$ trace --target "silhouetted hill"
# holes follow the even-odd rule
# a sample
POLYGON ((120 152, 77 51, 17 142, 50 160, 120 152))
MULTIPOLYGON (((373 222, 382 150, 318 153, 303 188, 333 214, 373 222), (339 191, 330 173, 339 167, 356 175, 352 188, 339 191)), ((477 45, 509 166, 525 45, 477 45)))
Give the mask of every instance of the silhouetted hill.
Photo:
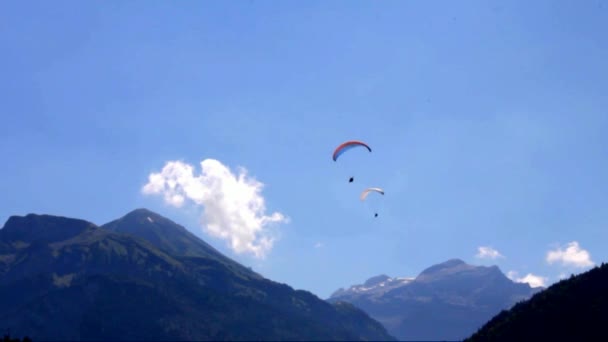
POLYGON ((517 304, 509 310, 504 310, 493 318, 467 340, 472 342, 477 341, 521 341, 525 340, 540 341, 608 341, 608 335, 608 269, 608 265, 604 264, 585 273, 560 281, 534 296, 530 299, 517 304))
POLYGON ((352 286, 348 289, 341 289, 332 294, 329 301, 347 301, 367 312, 370 316, 383 324, 392 335, 402 340, 463 340, 495 314, 521 300, 528 298, 538 290, 532 288, 527 284, 516 283, 507 278, 496 266, 489 267, 469 265, 458 259, 452 259, 423 270, 416 278, 393 278, 383 275, 370 278, 362 285, 352 286))
POLYGON ((118 232, 100 228, 87 221, 44 215, 28 215, 24 217, 11 217, 0 232, 0 323, 17 336, 29 336, 34 340, 391 340, 381 325, 356 308, 329 304, 306 291, 294 290, 286 285, 267 280, 201 243, 199 239, 176 244, 170 241, 184 232, 167 228, 170 221, 150 212, 137 211, 112 225, 118 232), (138 220, 142 213, 161 222, 154 233, 146 232, 138 220), (184 253, 191 246, 198 246, 197 252, 184 253), (151 242, 141 236, 147 236, 163 238, 151 242))
POLYGON ((5 334, 1 340, 0 338, 0 342, 31 342, 31 339, 28 337, 27 336, 22 338, 11 337, 10 334, 5 334))

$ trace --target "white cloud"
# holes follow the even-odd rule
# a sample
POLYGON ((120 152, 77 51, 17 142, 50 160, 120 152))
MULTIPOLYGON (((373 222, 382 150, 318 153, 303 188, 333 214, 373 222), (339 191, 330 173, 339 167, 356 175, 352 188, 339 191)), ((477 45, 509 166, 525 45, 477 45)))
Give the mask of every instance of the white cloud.
POLYGON ((522 283, 527 283, 532 287, 544 287, 546 286, 547 278, 545 277, 534 275, 530 273, 528 273, 525 277, 521 278, 520 278, 516 281, 522 283))
POLYGON ((264 185, 255 179, 248 176, 246 169, 240 169, 238 174, 233 173, 229 168, 218 161, 213 159, 205 159, 200 163, 202 171, 200 175, 194 175, 194 166, 180 161, 170 161, 166 163, 161 172, 150 174, 147 184, 142 188, 142 192, 149 195, 156 194, 162 195, 166 203, 176 207, 182 207, 187 200, 203 208, 203 212, 201 221, 204 231, 212 236, 227 240, 232 250, 238 253, 252 253, 255 257, 262 258, 271 250, 276 239, 270 228, 271 223, 289 222, 282 213, 276 212, 266 216, 265 198, 260 194, 264 185))
POLYGON ((510 271, 507 273, 507 277, 516 282, 521 283, 527 283, 532 287, 546 287, 546 284, 548 280, 548 278, 532 274, 533 273, 528 273, 526 276, 522 277, 518 277, 518 272, 514 271, 510 271))
POLYGON ((501 257, 505 257, 502 255, 496 250, 490 247, 486 246, 480 246, 482 247, 478 247, 478 253, 476 254, 476 258, 485 259, 495 259, 501 257))
POLYGON ((583 249, 581 249, 577 241, 573 241, 568 243, 566 248, 557 247, 555 250, 551 250, 547 253, 546 260, 549 264, 552 264, 558 262, 565 266, 572 266, 580 268, 590 267, 595 264, 591 259, 590 253, 583 249))
POLYGON ((315 243, 314 247, 316 248, 320 248, 323 247, 323 243, 319 242, 315 243))

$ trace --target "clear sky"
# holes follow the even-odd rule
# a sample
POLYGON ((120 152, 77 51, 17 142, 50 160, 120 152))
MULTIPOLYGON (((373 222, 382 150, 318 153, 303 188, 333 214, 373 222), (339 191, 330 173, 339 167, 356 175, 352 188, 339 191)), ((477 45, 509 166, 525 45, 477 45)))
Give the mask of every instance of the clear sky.
POLYGON ((545 276, 548 285, 564 274, 577 273, 608 259, 608 5, 601 1, 273 1, 0 1, 0 156, 3 163, 0 181, 0 221, 12 215, 43 213, 83 218, 101 225, 139 207, 149 208, 182 224, 221 251, 272 279, 326 297, 337 288, 359 283, 374 275, 414 276, 427 266, 453 258, 484 265, 496 264, 517 279, 545 276), (224 182, 207 190, 200 177, 202 160, 215 159, 238 175, 238 167, 247 168, 248 176, 264 184, 265 214, 258 210, 255 215, 278 215, 269 225, 257 216, 248 224, 232 200, 236 190, 221 194, 224 182), (145 188, 150 174, 159 173, 170 160, 195 168, 189 184, 202 191, 177 208, 145 188), (242 224, 260 233, 271 230, 276 238, 262 258, 232 244, 242 224), (335 163, 330 159, 334 148, 349 138, 367 141, 374 151, 351 150, 335 163), (387 193, 360 203, 358 194, 367 186, 381 186, 387 193), (227 225, 212 232, 200 224, 214 220, 227 225), (480 246, 484 248, 486 258, 476 258, 480 246))

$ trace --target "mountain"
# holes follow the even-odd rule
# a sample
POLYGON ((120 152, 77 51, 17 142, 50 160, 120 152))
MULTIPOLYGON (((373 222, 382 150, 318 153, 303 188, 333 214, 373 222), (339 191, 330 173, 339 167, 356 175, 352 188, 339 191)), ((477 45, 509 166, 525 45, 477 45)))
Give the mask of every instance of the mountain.
POLYGON ((191 233, 184 227, 158 214, 146 209, 141 208, 132 211, 120 218, 112 221, 101 226, 101 228, 116 232, 128 234, 140 237, 145 239, 157 247, 162 249, 173 255, 182 256, 188 256, 209 257, 221 259, 228 259, 211 246, 191 233))
POLYGON ((189 235, 168 220, 148 211, 137 210, 102 228, 83 220, 45 215, 11 216, 0 231, 0 322, 16 336, 28 336, 35 340, 330 340, 394 340, 379 323, 354 306, 343 303, 330 304, 307 292, 268 280, 220 254, 201 240, 189 235))
POLYGON ((112 221, 101 226, 101 228, 118 233, 126 234, 144 239, 158 248, 174 256, 183 257, 198 257, 215 260, 230 268, 236 273, 245 273, 251 276, 259 276, 249 269, 227 257, 189 231, 184 227, 158 214, 144 208, 140 208, 132 211, 120 218, 112 221))
POLYGON ((603 264, 582 274, 560 281, 526 301, 517 304, 509 310, 504 310, 493 318, 467 340, 472 342, 479 341, 520 341, 524 340, 545 341, 608 341, 608 291, 608 264, 603 264))
POLYGON ((362 309, 385 326, 389 333, 401 340, 462 340, 478 329, 483 323, 502 310, 510 307, 520 301, 528 298, 539 289, 533 289, 527 284, 516 283, 507 278, 497 266, 486 267, 470 265, 459 259, 453 259, 427 268, 414 278, 393 278, 383 275, 370 278, 362 285, 356 285, 346 289, 340 289, 331 295, 329 302, 346 301, 362 309))

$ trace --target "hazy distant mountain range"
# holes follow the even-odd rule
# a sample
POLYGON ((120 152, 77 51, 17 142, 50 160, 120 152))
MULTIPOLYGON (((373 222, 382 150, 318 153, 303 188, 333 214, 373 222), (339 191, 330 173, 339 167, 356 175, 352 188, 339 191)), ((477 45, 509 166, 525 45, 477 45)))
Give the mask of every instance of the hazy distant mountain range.
POLYGON ((363 284, 352 286, 347 289, 340 289, 331 295, 329 302, 346 301, 362 309, 385 326, 389 333, 401 340, 461 340, 469 336, 500 311, 509 308, 517 302, 528 298, 542 288, 531 288, 528 284, 516 283, 506 277, 497 266, 487 267, 469 265, 457 258, 427 268, 415 278, 393 278, 383 275, 372 277, 363 284))
POLYGON ((100 227, 83 220, 46 215, 11 216, 0 231, 0 328, 10 329, 13 336, 28 336, 36 340, 394 340, 383 326, 355 307, 345 303, 330 304, 307 292, 271 281, 226 257, 178 224, 145 209, 140 209, 100 227))

